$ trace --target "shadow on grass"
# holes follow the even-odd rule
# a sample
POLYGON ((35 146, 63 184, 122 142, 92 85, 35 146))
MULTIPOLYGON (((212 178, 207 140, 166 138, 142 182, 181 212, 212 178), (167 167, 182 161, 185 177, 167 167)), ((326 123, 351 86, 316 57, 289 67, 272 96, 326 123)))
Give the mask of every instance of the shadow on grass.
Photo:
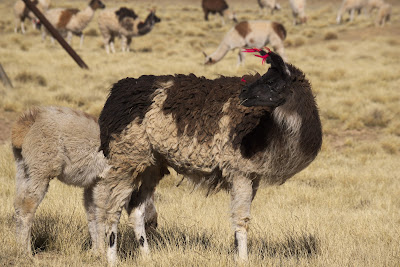
MULTIPOLYGON (((80 247, 82 251, 88 251, 91 247, 91 242, 86 223, 80 222, 68 223, 63 218, 55 216, 36 216, 32 231, 32 248, 35 254, 42 252, 55 251, 63 252, 62 243, 80 247)), ((233 233, 231 244, 222 244, 216 240, 214 234, 201 229, 194 230, 183 227, 173 226, 167 226, 154 229, 148 231, 148 240, 151 250, 176 249, 183 251, 198 250, 212 250, 217 253, 231 255, 236 253, 233 243, 233 233)), ((269 258, 308 258, 319 254, 321 250, 321 243, 318 237, 314 234, 302 231, 300 232, 289 232, 278 241, 274 241, 264 238, 255 237, 249 238, 248 245, 249 254, 256 255, 262 259, 269 258)), ((120 258, 137 257, 139 253, 139 244, 135 237, 133 229, 127 225, 119 225, 118 237, 118 253, 120 258)))
POLYGON ((249 251, 253 254, 258 254, 262 259, 270 257, 273 258, 275 257, 280 258, 282 257, 287 258, 306 258, 314 256, 320 253, 320 240, 315 236, 306 232, 301 234, 287 234, 283 240, 276 241, 272 241, 263 239, 249 239, 249 251))
MULTIPOLYGON (((175 226, 173 227, 162 227, 148 232, 148 237, 149 245, 152 250, 159 250, 173 248, 184 251, 189 251, 193 249, 197 251, 202 250, 212 250, 220 254, 232 255, 236 253, 236 249, 232 238, 232 244, 222 244, 215 240, 214 234, 201 230, 197 232, 175 226)), ((268 258, 308 258, 320 254, 320 240, 313 234, 303 232, 301 233, 289 233, 281 240, 277 241, 273 241, 262 238, 250 238, 248 242, 248 249, 250 254, 257 255, 263 259, 268 258)), ((136 257, 139 252, 139 245, 135 238, 134 231, 128 227, 122 231, 122 239, 120 239, 119 250, 120 257, 136 257)))

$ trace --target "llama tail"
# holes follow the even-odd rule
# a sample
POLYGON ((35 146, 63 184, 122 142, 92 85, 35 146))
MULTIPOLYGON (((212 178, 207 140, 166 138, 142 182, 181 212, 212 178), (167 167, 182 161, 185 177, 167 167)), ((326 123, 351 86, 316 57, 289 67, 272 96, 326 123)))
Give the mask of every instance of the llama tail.
POLYGON ((282 24, 275 22, 273 22, 272 25, 273 29, 283 42, 283 39, 284 41, 287 35, 287 32, 285 28, 282 24))
POLYGON ((22 114, 16 123, 13 125, 11 133, 11 141, 14 152, 16 150, 20 150, 22 149, 22 145, 26 135, 27 134, 34 123, 37 117, 40 112, 40 108, 31 108, 22 114))

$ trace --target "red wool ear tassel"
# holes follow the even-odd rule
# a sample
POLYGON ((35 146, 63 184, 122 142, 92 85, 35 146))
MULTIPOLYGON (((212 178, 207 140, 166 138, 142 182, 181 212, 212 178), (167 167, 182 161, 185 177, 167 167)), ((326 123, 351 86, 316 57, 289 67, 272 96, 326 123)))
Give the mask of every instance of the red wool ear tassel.
POLYGON ((267 54, 263 55, 256 55, 254 56, 258 57, 262 58, 262 64, 264 64, 265 63, 267 58, 269 55, 268 53, 272 52, 271 51, 268 47, 264 47, 264 48, 269 51, 267 52, 266 52, 261 49, 255 48, 250 49, 246 49, 242 52, 260 52, 262 51, 267 54))
POLYGON ((246 83, 246 79, 245 81, 244 77, 242 77, 241 81, 246 83))

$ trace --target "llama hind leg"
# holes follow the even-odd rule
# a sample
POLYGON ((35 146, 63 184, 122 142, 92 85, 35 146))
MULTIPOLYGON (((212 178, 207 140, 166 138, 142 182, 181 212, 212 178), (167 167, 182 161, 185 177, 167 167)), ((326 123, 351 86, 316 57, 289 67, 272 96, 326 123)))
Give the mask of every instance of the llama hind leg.
POLYGON ((88 223, 88 228, 92 243, 92 250, 95 254, 98 250, 98 245, 99 239, 97 235, 97 227, 96 220, 95 207, 93 199, 93 187, 89 187, 84 189, 84 205, 87 217, 88 223))
POLYGON ((49 183, 49 179, 40 179, 41 177, 35 177, 32 175, 28 175, 24 162, 20 159, 17 163, 16 186, 16 194, 14 203, 16 224, 16 229, 17 241, 26 253, 31 253, 31 229, 35 213, 39 205, 43 199, 47 191, 49 183))

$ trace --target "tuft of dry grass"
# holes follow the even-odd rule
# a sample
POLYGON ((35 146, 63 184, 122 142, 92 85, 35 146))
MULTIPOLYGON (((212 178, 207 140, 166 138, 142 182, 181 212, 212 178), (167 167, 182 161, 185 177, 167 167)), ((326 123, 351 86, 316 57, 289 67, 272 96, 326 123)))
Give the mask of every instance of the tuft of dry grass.
POLYGON ((22 72, 16 75, 15 80, 18 82, 25 83, 23 84, 32 83, 41 86, 47 86, 47 83, 45 77, 42 76, 42 75, 29 72, 22 72))
POLYGON ((326 34, 325 32, 324 39, 325 40, 334 40, 338 39, 338 37, 337 33, 333 32, 327 32, 326 34))

